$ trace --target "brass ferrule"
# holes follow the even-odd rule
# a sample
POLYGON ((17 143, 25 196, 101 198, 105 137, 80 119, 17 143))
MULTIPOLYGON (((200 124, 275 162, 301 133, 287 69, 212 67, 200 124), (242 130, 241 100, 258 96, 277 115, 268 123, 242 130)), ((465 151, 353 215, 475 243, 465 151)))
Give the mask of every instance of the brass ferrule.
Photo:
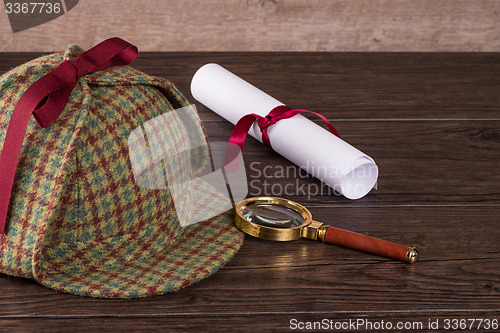
POLYGON ((415 247, 409 247, 407 251, 406 257, 406 261, 412 264, 416 262, 418 260, 419 254, 419 253, 415 247))
POLYGON ((328 226, 323 224, 323 223, 315 221, 312 221, 309 225, 302 229, 302 237, 308 238, 314 240, 318 240, 318 239, 324 242, 326 231, 328 228, 328 226))
POLYGON ((326 232, 328 228, 328 226, 327 225, 323 225, 318 229, 318 233, 317 238, 323 242, 325 242, 325 238, 326 232))

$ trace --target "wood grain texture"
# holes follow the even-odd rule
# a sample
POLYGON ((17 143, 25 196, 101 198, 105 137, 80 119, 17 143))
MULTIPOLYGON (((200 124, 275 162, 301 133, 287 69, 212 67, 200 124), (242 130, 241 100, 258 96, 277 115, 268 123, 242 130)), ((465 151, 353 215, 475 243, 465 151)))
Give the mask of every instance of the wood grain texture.
POLYGON ((202 1, 182 0, 149 0, 145 1, 125 0, 82 0, 75 8, 57 19, 37 27, 13 34, 4 11, 0 14, 0 51, 51 51, 63 48, 70 43, 78 43, 87 48, 108 37, 119 36, 135 44, 143 51, 500 51, 500 2, 493 0, 472 1, 468 0, 425 0, 421 1, 403 0, 311 0, 206 0, 202 1))
MULTIPOLYGON (((331 120, 346 140, 373 157, 380 167, 379 190, 355 202, 332 194, 303 195, 299 189, 322 185, 316 180, 301 173, 289 162, 251 138, 246 143, 244 156, 250 181, 255 181, 253 191, 262 191, 264 181, 294 190, 286 196, 308 207, 316 220, 340 228, 420 248, 421 260, 413 265, 329 244, 303 239, 292 242, 270 242, 247 236, 242 248, 230 262, 209 278, 175 293, 138 300, 100 300, 59 293, 29 280, 0 275, 0 328, 7 330, 48 332, 70 328, 74 331, 142 331, 155 329, 170 331, 286 331, 290 329, 290 320, 309 321, 331 320, 337 322, 361 319, 390 322, 418 322, 427 332, 429 321, 439 320, 442 328, 446 318, 468 319, 475 318, 500 319, 500 232, 498 228, 500 209, 500 176, 497 171, 500 160, 500 102, 499 54, 465 53, 414 54, 367 53, 142 53, 132 65, 146 72, 171 79, 192 102, 188 84, 196 69, 207 62, 217 62, 288 104, 321 112, 331 120)), ((211 141, 226 141, 233 126, 201 105, 196 104, 211 141)), ((0 73, 40 54, 0 54, 0 73)))

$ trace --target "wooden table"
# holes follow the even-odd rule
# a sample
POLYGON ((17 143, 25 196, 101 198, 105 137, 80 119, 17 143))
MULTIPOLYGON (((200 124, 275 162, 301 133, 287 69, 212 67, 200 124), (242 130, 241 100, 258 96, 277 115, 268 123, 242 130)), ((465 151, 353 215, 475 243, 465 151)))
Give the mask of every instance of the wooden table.
MULTIPOLYGON (((317 180, 302 173, 295 176, 290 162, 253 139, 248 139, 244 152, 249 181, 253 181, 249 195, 278 195, 290 198, 308 207, 316 219, 339 227, 419 248, 422 258, 414 265, 310 240, 278 243, 247 237, 241 249, 228 264, 206 280, 175 293, 138 300, 102 300, 62 294, 29 280, 0 275, 0 330, 53 331, 57 329, 86 330, 147 330, 155 328, 171 331, 197 329, 201 331, 287 331, 293 328, 306 328, 318 321, 325 328, 346 328, 351 331, 383 331, 400 324, 412 329, 451 328, 462 323, 476 331, 487 326, 478 319, 500 320, 500 54, 407 53, 142 53, 132 65, 143 71, 170 79, 193 101, 188 84, 196 69, 208 62, 219 63, 290 106, 317 111, 332 121, 344 139, 374 158, 380 169, 378 189, 360 200, 352 201, 333 194, 317 180), (316 188, 318 195, 309 195, 316 188)), ((201 105, 196 104, 211 141, 226 141, 233 126, 201 105)), ((1 73, 40 54, 0 54, 1 73)))

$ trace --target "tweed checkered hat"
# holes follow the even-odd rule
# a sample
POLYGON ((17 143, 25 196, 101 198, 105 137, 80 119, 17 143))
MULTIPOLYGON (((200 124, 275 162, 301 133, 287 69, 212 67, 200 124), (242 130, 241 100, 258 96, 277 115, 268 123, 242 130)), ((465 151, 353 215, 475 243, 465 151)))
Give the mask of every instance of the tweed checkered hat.
MULTIPOLYGON (((212 274, 232 257, 242 244, 243 236, 234 226, 232 213, 228 212, 185 227, 180 224, 169 189, 158 190, 141 188, 136 184, 130 162, 128 140, 131 132, 142 124, 162 114, 189 104, 173 84, 163 79, 150 76, 126 66, 115 66, 80 77, 59 117, 48 127, 40 128, 31 116, 22 146, 11 195, 5 232, 0 249, 0 271, 6 274, 33 279, 48 287, 73 294, 106 298, 135 298, 166 293, 188 286, 212 274)), ((3 146, 8 125, 17 102, 26 90, 36 81, 59 66, 62 61, 77 57, 83 51, 74 44, 65 52, 41 57, 18 67, 0 77, 0 142, 3 146)), ((193 189, 193 193, 206 193, 211 190, 202 187, 193 189)), ((185 140, 181 131, 172 140, 185 140)), ((197 129, 205 134, 200 119, 197 129)))

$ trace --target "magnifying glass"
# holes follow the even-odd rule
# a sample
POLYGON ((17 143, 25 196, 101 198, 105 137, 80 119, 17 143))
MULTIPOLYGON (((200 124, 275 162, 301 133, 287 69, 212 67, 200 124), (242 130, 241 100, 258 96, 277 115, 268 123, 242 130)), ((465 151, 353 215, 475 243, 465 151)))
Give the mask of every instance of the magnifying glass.
POLYGON ((419 254, 415 247, 406 246, 380 239, 333 227, 313 220, 310 211, 300 204, 286 199, 274 197, 253 197, 244 200, 237 204, 236 209, 235 224, 239 229, 248 234, 262 239, 278 241, 288 241, 298 239, 302 237, 342 246, 412 263, 417 262, 419 254))

